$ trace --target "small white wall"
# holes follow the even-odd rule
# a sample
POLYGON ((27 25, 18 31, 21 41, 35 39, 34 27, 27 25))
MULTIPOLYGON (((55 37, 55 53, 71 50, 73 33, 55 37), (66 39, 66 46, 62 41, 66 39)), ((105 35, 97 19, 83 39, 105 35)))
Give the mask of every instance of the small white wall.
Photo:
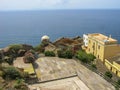
POLYGON ((84 46, 86 46, 87 48, 88 44, 88 35, 84 34, 83 33, 83 38, 84 46))

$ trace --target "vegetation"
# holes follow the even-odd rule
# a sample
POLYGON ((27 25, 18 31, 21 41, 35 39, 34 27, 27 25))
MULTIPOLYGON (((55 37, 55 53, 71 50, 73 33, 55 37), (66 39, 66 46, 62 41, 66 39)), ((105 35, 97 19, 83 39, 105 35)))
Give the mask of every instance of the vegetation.
POLYGON ((35 46, 34 49, 36 52, 41 52, 39 53, 44 52, 44 48, 43 45, 37 45, 39 46, 35 46))
POLYGON ((106 71, 108 72, 105 72, 105 77, 107 77, 111 79, 113 75, 112 74, 110 71, 106 71))
POLYGON ((14 60, 12 57, 13 56, 8 56, 10 57, 6 56, 4 59, 4 61, 8 63, 10 65, 12 65, 14 60))
POLYGON ((45 56, 50 56, 54 57, 55 55, 56 54, 52 51, 46 51, 44 52, 45 56))
POLYGON ((3 61, 3 59, 0 59, 0 65, 3 61))
POLYGON ((25 63, 33 63, 35 61, 35 57, 33 53, 31 52, 26 52, 24 58, 23 58, 25 63))
POLYGON ((118 85, 120 85, 120 78, 117 82, 118 85))
POLYGON ((120 80, 119 78, 115 85, 115 89, 118 90, 120 89, 120 80))
POLYGON ((26 87, 25 83, 23 79, 17 79, 15 84, 14 87, 15 88, 21 90, 28 90, 27 85, 26 87))
POLYGON ((77 58, 84 63, 91 63, 93 60, 94 62, 95 56, 91 54, 87 54, 87 53, 81 50, 82 51, 78 51, 76 55, 76 59, 77 58))
POLYGON ((65 58, 72 59, 74 55, 71 50, 67 50, 63 51, 64 50, 60 50, 57 52, 58 56, 58 57, 63 58, 65 58))
POLYGON ((22 49, 22 45, 18 44, 12 44, 14 45, 10 45, 10 49, 14 51, 12 52, 16 52, 20 49, 22 49))
POLYGON ((97 69, 96 64, 92 64, 91 66, 93 69, 97 69))
POLYGON ((18 44, 13 44, 15 45, 10 45, 10 54, 12 54, 13 58, 17 57, 18 56, 18 52, 21 48, 22 50, 22 45, 18 44))
POLYGON ((20 70, 18 70, 14 67, 5 67, 3 70, 2 78, 3 77, 5 79, 9 79, 13 80, 17 78, 21 78, 22 76, 19 71, 20 70))

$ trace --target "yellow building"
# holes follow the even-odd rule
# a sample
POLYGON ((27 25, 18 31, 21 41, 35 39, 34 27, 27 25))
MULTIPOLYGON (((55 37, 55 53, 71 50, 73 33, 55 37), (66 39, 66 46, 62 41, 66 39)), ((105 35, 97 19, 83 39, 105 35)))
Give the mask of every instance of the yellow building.
POLYGON ((95 58, 97 58, 103 61, 104 63, 105 59, 115 56, 118 52, 119 54, 120 51, 120 45, 119 45, 117 40, 110 37, 112 36, 109 36, 109 37, 99 33, 95 33, 93 34, 83 35, 83 39, 85 46, 86 49, 85 49, 87 53, 91 53, 97 57, 95 58), (87 41, 87 45, 86 43, 87 41))
POLYGON ((111 58, 107 59, 105 59, 105 65, 107 68, 118 76, 120 77, 120 55, 118 55, 111 58))

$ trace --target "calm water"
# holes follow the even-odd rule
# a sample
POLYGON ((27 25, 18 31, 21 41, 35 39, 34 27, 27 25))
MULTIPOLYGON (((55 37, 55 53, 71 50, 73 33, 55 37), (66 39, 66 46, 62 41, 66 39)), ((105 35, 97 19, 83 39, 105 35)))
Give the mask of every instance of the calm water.
POLYGON ((82 36, 83 33, 98 33, 96 32, 102 33, 108 35, 112 34, 112 37, 118 39, 120 43, 120 10, 59 10, 57 11, 53 10, 50 11, 28 11, 10 12, 0 12, 0 48, 4 47, 10 44, 20 43, 24 43, 34 45, 36 45, 40 43, 40 40, 41 36, 45 35, 49 35, 52 41, 53 41, 58 38, 63 36, 66 37, 71 37, 78 36, 78 35, 82 36))

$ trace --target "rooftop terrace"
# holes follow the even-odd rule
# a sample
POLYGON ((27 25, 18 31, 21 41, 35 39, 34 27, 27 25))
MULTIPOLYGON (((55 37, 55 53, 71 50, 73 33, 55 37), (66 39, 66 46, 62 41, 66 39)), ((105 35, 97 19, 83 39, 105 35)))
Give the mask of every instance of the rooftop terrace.
POLYGON ((88 34, 89 37, 93 37, 94 39, 99 40, 105 43, 106 42, 113 43, 117 43, 117 40, 110 37, 112 36, 109 36, 109 37, 99 33, 95 33, 93 34, 88 34))
POLYGON ((115 62, 119 64, 120 64, 120 53, 115 56, 107 59, 112 63, 115 62))

